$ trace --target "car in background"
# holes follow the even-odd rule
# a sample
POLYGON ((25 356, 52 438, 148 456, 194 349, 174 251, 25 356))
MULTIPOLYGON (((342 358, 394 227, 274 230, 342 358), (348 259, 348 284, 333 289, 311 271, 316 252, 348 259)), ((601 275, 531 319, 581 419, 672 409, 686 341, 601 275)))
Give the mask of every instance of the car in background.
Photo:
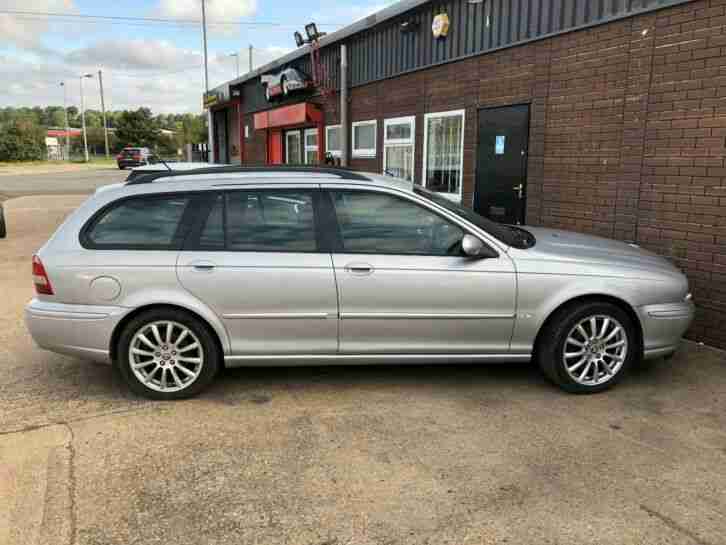
POLYGON ((144 165, 154 164, 158 161, 150 149, 146 147, 126 147, 116 156, 118 168, 123 170, 129 167, 134 167, 144 165))
POLYGON ((266 101, 271 101, 277 98, 286 98, 290 93, 309 88, 312 84, 310 77, 294 68, 288 68, 274 75, 265 75, 261 76, 261 81, 265 88, 266 101))

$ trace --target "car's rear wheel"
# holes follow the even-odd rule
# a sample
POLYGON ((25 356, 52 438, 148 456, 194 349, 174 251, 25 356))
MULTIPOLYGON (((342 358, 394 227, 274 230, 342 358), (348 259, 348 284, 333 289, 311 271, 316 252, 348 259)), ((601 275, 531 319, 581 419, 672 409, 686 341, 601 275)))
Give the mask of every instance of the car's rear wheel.
POLYGON ((188 313, 173 309, 158 309, 140 314, 128 323, 120 336, 117 353, 117 365, 125 381, 135 393, 153 399, 163 400, 187 398, 196 395, 211 383, 219 368, 220 353, 212 333, 206 325, 188 313))
POLYGON ((553 316, 541 333, 537 356, 539 365, 550 380, 568 392, 581 394, 594 393, 608 389, 618 383, 628 371, 638 356, 639 348, 636 327, 629 315, 619 307, 609 302, 592 301, 566 307, 553 316))
POLYGON ((287 80, 284 76, 281 79, 282 94, 286 97, 289 95, 289 88, 287 80))

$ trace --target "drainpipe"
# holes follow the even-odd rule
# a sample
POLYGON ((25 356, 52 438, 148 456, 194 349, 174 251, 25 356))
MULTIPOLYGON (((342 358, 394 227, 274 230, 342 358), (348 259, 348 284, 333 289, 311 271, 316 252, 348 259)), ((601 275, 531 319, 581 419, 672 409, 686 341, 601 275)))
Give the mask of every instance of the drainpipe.
POLYGON ((349 148, 348 147, 348 95, 347 72, 348 63, 347 58, 347 48, 345 44, 341 44, 340 53, 341 57, 340 74, 340 83, 341 87, 340 100, 340 118, 341 130, 340 134, 341 142, 341 166, 348 167, 349 148))

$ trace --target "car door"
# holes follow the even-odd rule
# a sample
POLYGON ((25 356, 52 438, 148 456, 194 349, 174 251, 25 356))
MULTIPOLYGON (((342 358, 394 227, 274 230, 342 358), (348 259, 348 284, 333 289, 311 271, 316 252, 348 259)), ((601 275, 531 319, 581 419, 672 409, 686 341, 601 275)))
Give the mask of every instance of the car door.
POLYGON ((220 192, 211 196, 207 208, 179 257, 177 270, 181 284, 214 310, 222 320, 230 336, 232 355, 333 354, 337 349, 337 295, 330 254, 320 250, 316 226, 315 203, 319 197, 319 190, 299 187, 269 187, 220 192))
POLYGON ((337 189, 330 187, 326 201, 337 221, 338 240, 333 260, 338 289, 340 315, 339 340, 341 353, 455 354, 503 354, 508 351, 514 322, 516 282, 513 264, 504 251, 494 258, 473 259, 462 254, 460 242, 466 232, 462 225, 424 203, 396 192, 383 190, 337 189))

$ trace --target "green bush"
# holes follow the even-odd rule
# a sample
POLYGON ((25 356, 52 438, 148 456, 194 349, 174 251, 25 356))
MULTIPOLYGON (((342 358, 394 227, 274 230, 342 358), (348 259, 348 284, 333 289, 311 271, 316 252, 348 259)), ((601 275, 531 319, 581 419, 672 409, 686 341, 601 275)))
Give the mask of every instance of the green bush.
POLYGON ((0 127, 0 161, 23 161, 42 160, 45 156, 45 130, 29 120, 15 120, 0 127))

